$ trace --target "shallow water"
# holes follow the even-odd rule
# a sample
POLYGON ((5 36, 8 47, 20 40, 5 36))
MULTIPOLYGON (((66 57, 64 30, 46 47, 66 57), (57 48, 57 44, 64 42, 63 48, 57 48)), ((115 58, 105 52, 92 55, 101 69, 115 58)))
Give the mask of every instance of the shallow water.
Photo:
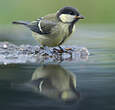
MULTIPOLYGON (((15 110, 26 110, 24 109, 33 110, 37 110, 39 109, 44 110, 48 110, 52 109, 57 110, 70 110, 68 109, 77 110, 98 110, 96 109, 105 110, 115 110, 115 42, 114 44, 115 38, 115 31, 114 33, 115 26, 111 25, 80 25, 77 32, 72 36, 71 40, 67 41, 66 45, 76 45, 80 46, 87 47, 90 53, 88 57, 84 59, 78 59, 74 61, 64 61, 58 64, 59 66, 54 71, 54 67, 56 64, 46 69, 44 69, 44 64, 47 68, 48 64, 30 63, 20 64, 16 64, 0 65, 0 109, 3 110, 10 110, 8 109, 15 110), (74 77, 72 81, 70 79, 69 81, 70 77, 74 77), (40 77, 41 73, 43 75, 41 79, 40 77), (37 80, 33 81, 34 77, 37 80), (49 74, 51 72, 53 76, 49 74), (35 77, 34 74, 38 74, 35 77), (68 99, 74 99, 72 100, 66 100, 68 99), (49 73, 46 71, 50 71, 49 73)), ((5 37, 6 40, 8 37, 10 42, 14 42, 16 44, 20 44, 22 43, 17 41, 20 39, 26 39, 24 38, 15 38, 14 36, 15 42, 11 40, 7 35, 2 33, 5 37)), ((33 41, 31 43, 31 38, 30 36, 27 42, 31 44, 33 41)), ((31 36, 31 34, 25 33, 25 35, 31 36)), ((0 41, 4 41, 3 37, 0 41)), ((9 31, 13 34, 12 30, 9 31)), ((11 36, 12 40, 14 35, 11 36)))

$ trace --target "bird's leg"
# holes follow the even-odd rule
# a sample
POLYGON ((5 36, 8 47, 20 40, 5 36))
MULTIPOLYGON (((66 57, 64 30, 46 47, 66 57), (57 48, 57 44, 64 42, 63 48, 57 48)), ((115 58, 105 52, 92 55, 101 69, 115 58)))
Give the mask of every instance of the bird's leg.
POLYGON ((61 53, 65 53, 63 52, 67 53, 67 50, 63 48, 60 46, 58 46, 60 50, 58 51, 61 53))
POLYGON ((60 50, 60 52, 65 52, 65 49, 60 46, 58 46, 60 50))
POLYGON ((73 49, 71 48, 62 48, 61 46, 57 46, 61 49, 60 50, 67 52, 68 51, 73 49))
POLYGON ((44 50, 46 50, 46 54, 49 54, 47 55, 52 56, 52 52, 51 51, 47 46, 43 46, 44 50))
POLYGON ((71 53, 72 48, 62 48, 61 46, 57 46, 60 48, 58 49, 55 48, 53 49, 60 53, 71 53))
POLYGON ((61 46, 57 46, 59 47, 59 49, 55 48, 53 48, 53 50, 59 53, 64 53, 65 51, 61 46))

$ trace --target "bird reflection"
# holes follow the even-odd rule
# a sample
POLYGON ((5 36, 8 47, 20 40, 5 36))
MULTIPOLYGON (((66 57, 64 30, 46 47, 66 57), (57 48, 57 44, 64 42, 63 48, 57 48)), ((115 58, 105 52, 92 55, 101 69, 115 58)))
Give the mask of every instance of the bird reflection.
POLYGON ((38 67, 35 71, 32 76, 32 84, 35 91, 40 93, 41 94, 50 98, 57 99, 64 101, 71 101, 78 100, 80 96, 79 92, 77 91, 76 84, 76 76, 72 73, 68 71, 61 66, 56 64, 47 64, 49 65, 44 65, 40 67, 38 67))

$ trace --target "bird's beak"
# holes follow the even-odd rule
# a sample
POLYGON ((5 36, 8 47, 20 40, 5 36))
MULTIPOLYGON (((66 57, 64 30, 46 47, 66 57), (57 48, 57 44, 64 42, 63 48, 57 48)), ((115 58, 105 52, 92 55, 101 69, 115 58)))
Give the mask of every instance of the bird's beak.
POLYGON ((75 19, 84 19, 85 17, 80 15, 79 16, 75 16, 75 19))

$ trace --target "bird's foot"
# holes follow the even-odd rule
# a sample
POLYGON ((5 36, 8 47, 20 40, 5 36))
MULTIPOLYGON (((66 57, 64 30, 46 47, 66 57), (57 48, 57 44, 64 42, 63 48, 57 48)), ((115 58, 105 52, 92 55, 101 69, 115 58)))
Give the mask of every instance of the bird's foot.
POLYGON ((71 48, 63 48, 59 46, 57 46, 61 49, 54 48, 53 50, 59 53, 70 53, 70 51, 74 50, 71 48))
POLYGON ((66 51, 72 51, 74 49, 70 48, 65 48, 66 51))
POLYGON ((42 55, 44 55, 47 56, 45 55, 52 56, 53 55, 52 51, 46 46, 42 47, 41 48, 45 50, 45 53, 42 55))
POLYGON ((53 48, 53 50, 54 52, 63 53, 66 51, 58 49, 57 48, 53 48))

